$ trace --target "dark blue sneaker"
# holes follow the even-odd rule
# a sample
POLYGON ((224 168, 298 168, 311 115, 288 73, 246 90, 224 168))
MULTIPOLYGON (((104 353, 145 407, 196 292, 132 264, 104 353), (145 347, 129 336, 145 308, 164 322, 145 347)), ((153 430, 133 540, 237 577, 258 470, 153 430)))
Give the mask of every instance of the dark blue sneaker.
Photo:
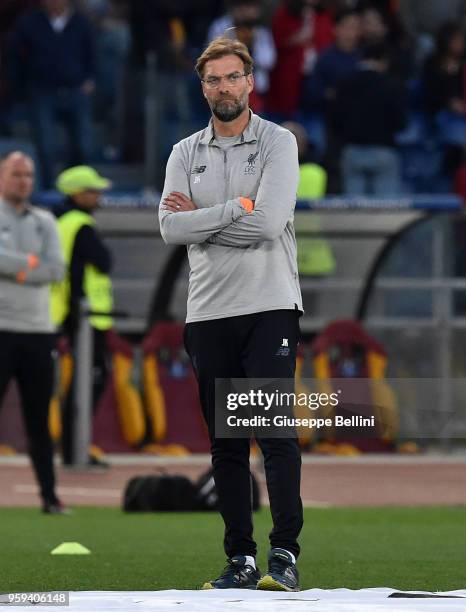
POLYGON ((257 590, 286 591, 299 591, 299 574, 295 564, 293 563, 291 555, 285 550, 278 548, 274 548, 269 552, 268 559, 268 572, 258 581, 257 590))
POLYGON ((260 571, 247 564, 245 556, 239 555, 227 560, 228 564, 221 575, 217 579, 204 583, 202 590, 211 589, 226 589, 235 588, 256 589, 257 584, 261 576, 260 571))
POLYGON ((68 508, 59 500, 56 498, 53 500, 44 500, 42 506, 42 511, 44 514, 63 515, 69 515, 73 512, 68 508))

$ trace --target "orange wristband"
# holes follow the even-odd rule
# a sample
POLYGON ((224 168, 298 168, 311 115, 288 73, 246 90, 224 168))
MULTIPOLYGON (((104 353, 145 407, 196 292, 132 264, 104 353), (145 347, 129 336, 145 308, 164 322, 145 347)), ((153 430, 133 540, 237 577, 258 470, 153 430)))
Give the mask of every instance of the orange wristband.
POLYGON ((254 203, 251 199, 244 197, 239 197, 240 204, 241 204, 243 208, 248 212, 246 213, 252 213, 252 212, 254 208, 254 203))
POLYGON ((28 268, 31 269, 37 268, 39 264, 39 259, 35 254, 31 253, 29 253, 28 256, 28 268))
POLYGON ((22 270, 17 273, 16 278, 17 282, 21 284, 25 283, 26 279, 27 273, 25 270, 22 270))

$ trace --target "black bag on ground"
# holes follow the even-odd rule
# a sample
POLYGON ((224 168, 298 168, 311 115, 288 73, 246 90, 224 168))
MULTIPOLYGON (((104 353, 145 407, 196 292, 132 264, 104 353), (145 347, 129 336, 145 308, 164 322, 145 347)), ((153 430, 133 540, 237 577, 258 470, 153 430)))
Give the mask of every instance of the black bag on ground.
MULTIPOLYGON (((213 470, 211 469, 201 475, 195 486, 197 494, 197 502, 198 510, 211 511, 219 511, 218 500, 218 496, 213 476, 213 470)), ((253 473, 251 473, 251 484, 252 506, 253 511, 258 511, 260 508, 260 495, 258 483, 253 473)))
MULTIPOLYGON (((127 512, 158 512, 181 511, 219 511, 218 496, 213 477, 213 473, 211 469, 200 477, 194 485, 186 476, 164 474, 160 475, 137 476, 130 479, 126 486, 123 497, 123 510, 127 512)), ((259 487, 256 479, 251 472, 251 484, 252 506, 253 511, 260 510, 260 500, 259 487)))
POLYGON ((187 478, 183 476, 159 475, 153 475, 149 476, 137 476, 130 479, 125 488, 123 499, 123 510, 127 512, 151 512, 158 511, 162 512, 171 511, 193 511, 197 510, 197 491, 195 485, 187 478))

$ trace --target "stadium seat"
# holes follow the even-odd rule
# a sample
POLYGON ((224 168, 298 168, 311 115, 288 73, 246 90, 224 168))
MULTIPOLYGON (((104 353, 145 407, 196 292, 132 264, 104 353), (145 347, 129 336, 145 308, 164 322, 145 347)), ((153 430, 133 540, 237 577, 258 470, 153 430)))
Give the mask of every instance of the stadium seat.
POLYGON ((143 380, 145 404, 153 439, 157 444, 177 444, 182 445, 192 452, 207 452, 210 446, 208 436, 199 405, 197 385, 192 368, 183 346, 183 325, 175 322, 160 322, 155 324, 146 337, 142 345, 143 355, 143 380))
MULTIPOLYGON (((365 417, 375 416, 375 426, 371 428, 352 427, 350 433, 340 432, 334 427, 326 428, 321 440, 338 446, 344 444, 363 452, 390 452, 395 450, 395 441, 399 426, 399 420, 396 399, 391 389, 384 380, 387 362, 386 352, 380 344, 366 332, 358 322, 349 320, 341 320, 330 323, 313 342, 311 347, 314 367, 314 373, 319 382, 318 391, 329 394, 337 391, 333 384, 334 379, 338 379, 338 386, 341 391, 339 404, 335 408, 328 406, 319 410, 318 416, 329 418, 339 414, 346 418, 355 414, 365 417), (352 381, 361 378, 361 384, 345 383, 345 379, 352 381)), ((335 448, 335 454, 355 454, 351 447, 347 446, 342 449, 335 448)))

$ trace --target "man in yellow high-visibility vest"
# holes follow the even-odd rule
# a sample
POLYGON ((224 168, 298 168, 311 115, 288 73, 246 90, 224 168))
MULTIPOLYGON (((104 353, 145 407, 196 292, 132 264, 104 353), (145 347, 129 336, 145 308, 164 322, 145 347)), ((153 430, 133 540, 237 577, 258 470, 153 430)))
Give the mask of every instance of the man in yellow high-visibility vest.
MULTIPOLYGON (((297 139, 300 170, 300 177, 297 195, 298 200, 322 199, 326 195, 327 187, 327 174, 323 167, 311 160, 309 139, 304 126, 296 122, 289 121, 281 125, 291 131, 297 139)), ((336 263, 329 242, 318 235, 310 237, 297 237, 297 249, 298 271, 301 276, 308 276, 317 278, 331 275, 335 271, 336 263)), ((319 218, 314 212, 310 218, 314 235, 319 228, 319 218)))
MULTIPOLYGON (((90 166, 76 166, 66 170, 59 175, 56 182, 57 189, 67 197, 62 208, 57 211, 59 235, 67 270, 67 274, 62 282, 54 284, 51 291, 51 316, 54 323, 69 339, 71 346, 74 346, 79 320, 79 303, 84 296, 87 300, 91 311, 100 314, 89 318, 94 332, 94 377, 93 400, 94 410, 104 387, 107 376, 105 332, 112 327, 113 323, 110 314, 113 308, 112 285, 109 274, 112 266, 111 253, 99 235, 93 215, 100 202, 102 192, 111 187, 110 181, 102 177, 90 166)), ((63 426, 62 443, 63 461, 65 465, 72 463, 73 450, 72 446, 74 413, 73 388, 70 389, 63 413, 63 426)), ((98 458, 90 455, 90 464, 103 464, 98 458)))

